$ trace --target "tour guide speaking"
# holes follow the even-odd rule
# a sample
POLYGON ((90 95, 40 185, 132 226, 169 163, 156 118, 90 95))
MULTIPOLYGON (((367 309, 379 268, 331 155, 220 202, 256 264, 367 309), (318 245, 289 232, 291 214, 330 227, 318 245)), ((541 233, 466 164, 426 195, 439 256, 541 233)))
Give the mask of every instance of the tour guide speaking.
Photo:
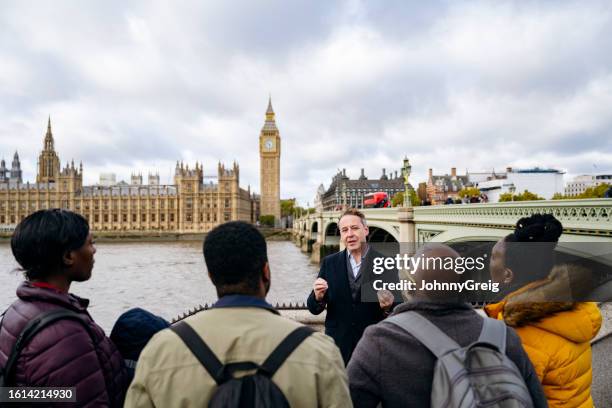
POLYGON ((346 249, 326 257, 322 261, 319 274, 307 301, 307 306, 311 313, 318 315, 327 307, 327 313, 325 323, 325 333, 334 339, 341 352, 345 364, 347 364, 366 327, 382 320, 390 313, 400 297, 387 290, 374 291, 372 281, 383 279, 388 282, 398 282, 397 270, 388 270, 382 275, 373 274, 373 259, 382 255, 367 244, 365 239, 369 233, 364 214, 353 208, 345 211, 340 217, 338 223, 340 238, 346 249))

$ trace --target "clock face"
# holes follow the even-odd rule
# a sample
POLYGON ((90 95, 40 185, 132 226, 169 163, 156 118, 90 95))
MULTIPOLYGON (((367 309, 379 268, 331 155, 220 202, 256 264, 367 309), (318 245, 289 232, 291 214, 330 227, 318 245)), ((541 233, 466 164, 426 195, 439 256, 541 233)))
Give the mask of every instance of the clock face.
POLYGON ((274 145, 272 140, 271 139, 267 139, 264 143, 264 145, 265 149, 269 151, 273 149, 274 145))

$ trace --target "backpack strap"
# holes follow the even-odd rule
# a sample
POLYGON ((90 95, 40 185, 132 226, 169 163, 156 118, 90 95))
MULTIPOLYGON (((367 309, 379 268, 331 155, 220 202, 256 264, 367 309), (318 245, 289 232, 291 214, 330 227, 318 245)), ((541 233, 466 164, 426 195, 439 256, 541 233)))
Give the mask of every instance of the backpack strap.
POLYGON ((487 317, 483 317, 483 326, 479 337, 477 342, 487 343, 492 345, 496 347, 501 354, 505 354, 506 348, 506 343, 507 331, 505 323, 503 321, 487 317))
POLYGON ((1 385, 5 386, 9 384, 10 376, 23 348, 27 345, 36 334, 46 327, 59 320, 68 319, 74 320, 80 323, 84 326, 93 341, 95 337, 91 329, 78 313, 65 309, 60 309, 47 312, 41 314, 28 322, 19 335, 16 340, 9 355, 0 380, 1 385))
POLYGON ((227 369, 230 365, 234 369, 257 369, 259 373, 267 375, 270 379, 286 359, 294 350, 298 346, 309 336, 315 331, 307 326, 299 327, 289 334, 274 350, 268 357, 260 367, 252 363, 234 363, 224 366, 200 336, 185 321, 181 321, 170 327, 182 340, 219 386, 228 380, 227 369))
POLYGON ((1 333, 2 326, 4 319, 4 317, 6 313, 8 310, 7 308, 0 316, 1 320, 0 318, 0 331, 1 333))
POLYGON ((438 359, 447 354, 462 347, 458 344, 427 319, 414 311, 407 311, 392 316, 385 319, 384 322, 391 323, 399 327, 417 339, 422 344, 430 350, 438 359))
MULTIPOLYGON (((414 337, 434 354, 438 360, 438 362, 446 356, 462 347, 426 318, 415 311, 406 311, 387 318, 382 322, 389 322, 399 327, 414 337)), ((454 358, 446 358, 443 363, 451 379, 456 378, 461 372, 465 370, 464 364, 454 358)))
POLYGON ((270 378, 272 378, 276 372, 284 362, 301 343, 312 334, 315 333, 313 329, 307 326, 301 326, 293 331, 277 346, 263 363, 258 371, 266 375, 270 378))
POLYGON ((214 353, 199 335, 195 331, 190 325, 183 321, 179 321, 179 322, 171 326, 170 329, 175 332, 204 367, 218 385, 222 384, 223 382, 222 374, 224 366, 214 353))

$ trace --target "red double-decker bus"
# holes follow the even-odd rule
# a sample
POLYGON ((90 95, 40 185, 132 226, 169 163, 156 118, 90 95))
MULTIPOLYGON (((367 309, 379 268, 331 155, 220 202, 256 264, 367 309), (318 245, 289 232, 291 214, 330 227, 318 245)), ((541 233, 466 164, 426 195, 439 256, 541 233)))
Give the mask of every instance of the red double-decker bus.
POLYGON ((381 208, 390 207, 390 203, 388 195, 386 192, 373 192, 375 193, 370 193, 364 196, 364 208, 381 208))

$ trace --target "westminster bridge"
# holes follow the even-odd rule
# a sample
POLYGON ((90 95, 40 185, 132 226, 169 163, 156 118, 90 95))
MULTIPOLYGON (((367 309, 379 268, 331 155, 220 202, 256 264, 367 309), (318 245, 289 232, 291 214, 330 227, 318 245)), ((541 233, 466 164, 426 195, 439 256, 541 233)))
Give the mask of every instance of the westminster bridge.
MULTIPOLYGON (((424 243, 428 242, 451 243, 470 241, 497 241, 512 231, 518 219, 538 213, 546 213, 554 215, 563 225, 563 233, 560 239, 559 247, 566 243, 612 243, 612 199, 577 199, 573 200, 550 200, 470 204, 439 205, 433 206, 365 209, 360 210, 365 214, 370 232, 368 238, 370 242, 424 243)), ((307 214, 296 219, 293 225, 293 240, 305 252, 312 253, 311 258, 313 262, 318 262, 327 253, 335 251, 341 245, 337 222, 342 211, 325 211, 307 214)))

